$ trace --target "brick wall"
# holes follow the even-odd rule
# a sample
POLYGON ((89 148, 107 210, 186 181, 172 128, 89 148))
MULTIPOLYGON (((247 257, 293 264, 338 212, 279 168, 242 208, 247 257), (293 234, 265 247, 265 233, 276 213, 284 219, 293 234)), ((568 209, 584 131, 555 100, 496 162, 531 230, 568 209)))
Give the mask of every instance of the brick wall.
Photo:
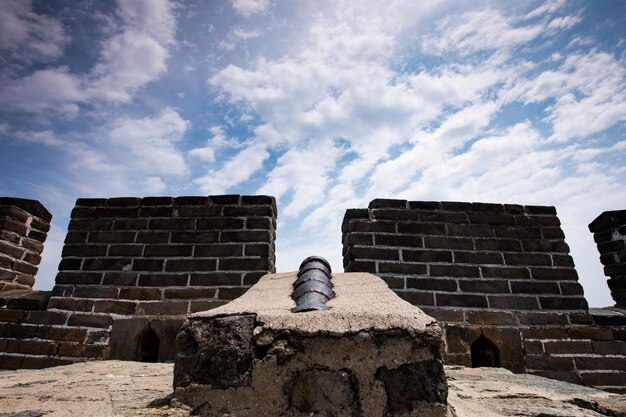
POLYGON ((626 309, 626 210, 618 211, 606 211, 596 218, 589 226, 589 230, 594 234, 594 238, 601 256, 600 260, 604 266, 605 275, 609 277, 608 284, 613 298, 617 306, 626 309))
POLYGON ((45 311, 35 312, 3 311, 4 324, 0 323, 0 343, 6 342, 0 361, 0 367, 33 367, 50 366, 48 360, 51 356, 56 364, 91 358, 109 358, 143 360, 140 345, 146 340, 158 340, 158 360, 173 359, 176 332, 188 314, 213 308, 238 297, 264 274, 275 271, 275 251, 276 205, 273 197, 257 196, 222 195, 205 197, 170 197, 79 199, 72 213, 55 287, 45 311))
POLYGON ((34 283, 43 248, 50 226, 51 215, 39 202, 32 200, 5 197, 0 199, 0 291, 31 289, 34 283))
POLYGON ((484 339, 496 347, 498 364, 516 372, 529 372, 573 382, 600 385, 617 390, 626 385, 624 370, 626 358, 621 354, 601 364, 593 358, 603 355, 601 344, 615 339, 614 329, 596 324, 590 314, 554 207, 497 204, 449 202, 432 202, 376 199, 371 202, 368 209, 348 209, 342 222, 345 272, 370 272, 379 275, 400 296, 439 320, 444 329, 446 362, 472 366, 472 347, 478 348, 484 339), (614 379, 601 384, 589 374, 600 374, 599 366, 604 366, 614 379))

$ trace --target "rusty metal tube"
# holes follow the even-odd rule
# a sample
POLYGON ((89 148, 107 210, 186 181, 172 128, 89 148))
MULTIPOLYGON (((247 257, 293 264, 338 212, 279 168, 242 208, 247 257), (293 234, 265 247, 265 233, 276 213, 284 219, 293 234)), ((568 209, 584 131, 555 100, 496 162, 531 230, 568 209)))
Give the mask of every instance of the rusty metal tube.
POLYGON ((301 264, 295 281, 293 285, 294 289, 292 293, 292 297, 296 302, 296 307, 292 309, 293 313, 328 309, 326 302, 336 296, 332 288, 331 276, 332 277, 330 265, 326 259, 319 257, 313 256, 305 259, 301 264))

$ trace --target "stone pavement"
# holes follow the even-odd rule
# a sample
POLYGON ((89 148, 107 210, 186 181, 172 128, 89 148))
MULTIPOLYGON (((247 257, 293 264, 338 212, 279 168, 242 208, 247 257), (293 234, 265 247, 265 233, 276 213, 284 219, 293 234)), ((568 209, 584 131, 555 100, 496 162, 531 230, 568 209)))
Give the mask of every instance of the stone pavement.
MULTIPOLYGON (((0 371, 0 417, 85 416, 97 417, 130 416, 144 416, 181 417, 190 415, 185 406, 170 402, 173 364, 111 361, 96 361, 38 370, 0 371)), ((453 417, 493 417, 498 416, 547 417, 626 417, 626 396, 612 394, 589 388, 525 374, 514 374, 502 368, 481 368, 475 369, 448 365, 449 401, 453 417)))

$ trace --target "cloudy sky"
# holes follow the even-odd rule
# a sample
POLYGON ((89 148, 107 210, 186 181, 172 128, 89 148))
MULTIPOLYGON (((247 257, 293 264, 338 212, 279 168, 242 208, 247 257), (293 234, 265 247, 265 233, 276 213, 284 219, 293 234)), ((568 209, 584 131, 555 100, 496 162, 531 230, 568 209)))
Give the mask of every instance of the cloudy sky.
POLYGON ((604 210, 626 208, 626 8, 624 0, 582 1, 346 1, 238 0, 208 1, 120 0, 98 1, 50 0, 43 1, 1 0, 0 15, 0 195, 39 199, 55 215, 36 288, 52 288, 70 211, 77 197, 222 194, 226 193, 275 195, 279 204, 277 258, 279 271, 293 270, 304 257, 315 253, 331 260, 334 270, 341 270, 341 220, 346 207, 364 207, 374 197, 556 205, 589 302, 594 306, 612 305, 593 239, 585 226, 604 210))

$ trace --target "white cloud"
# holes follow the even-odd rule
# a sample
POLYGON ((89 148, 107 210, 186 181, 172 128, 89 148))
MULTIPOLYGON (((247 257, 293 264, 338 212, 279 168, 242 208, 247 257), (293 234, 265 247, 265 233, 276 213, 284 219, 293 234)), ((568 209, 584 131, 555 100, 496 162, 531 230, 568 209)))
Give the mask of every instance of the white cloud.
POLYGON ((64 47, 69 43, 70 39, 57 19, 38 14, 32 11, 32 1, 24 0, 2 0, 0 6, 0 51, 11 56, 11 58, 26 62, 37 61, 47 61, 57 58, 62 55, 64 47))
POLYGON ((318 141, 309 143, 304 149, 292 148, 280 157, 268 176, 267 182, 259 189, 258 193, 272 195, 279 199, 286 193, 293 190, 291 201, 283 210, 283 214, 288 217, 296 216, 309 207, 318 205, 325 198, 325 192, 337 159, 340 155, 342 150, 334 145, 332 141, 318 141))
POLYGON ((218 194, 226 192, 235 186, 250 179, 254 173, 261 169, 263 163, 269 156, 266 145, 259 143, 251 143, 244 149, 227 161, 221 169, 217 170, 212 170, 203 176, 198 178, 193 181, 200 189, 203 193, 212 194, 218 194))
POLYGON ((554 13, 560 9, 566 4, 566 0, 548 0, 524 16, 524 19, 531 19, 543 16, 544 15, 549 15, 554 13))
POLYGON ((77 77, 70 73, 68 67, 61 67, 54 69, 39 70, 28 76, 0 86, 0 99, 5 107, 12 108, 31 113, 44 113, 49 112, 55 115, 60 115, 66 118, 71 119, 77 116, 79 112, 78 103, 84 102, 85 94, 81 89, 81 85, 77 77))
POLYGON ((220 150, 225 148, 240 147, 240 144, 234 139, 228 138, 224 129, 222 126, 215 126, 209 129, 213 137, 207 140, 206 146, 193 149, 189 151, 189 155, 205 162, 215 162, 215 153, 220 150))
POLYGON ((99 61, 91 71, 89 84, 86 89, 91 98, 117 102, 128 102, 137 91, 147 84, 157 79, 165 72, 168 55, 167 46, 174 42, 175 26, 176 22, 172 12, 172 5, 165 0, 145 0, 139 1, 119 0, 117 12, 125 24, 122 33, 116 35, 104 42, 99 61))
POLYGON ((53 131, 49 130, 41 131, 27 131, 23 130, 15 132, 14 137, 20 141, 32 143, 37 143, 49 146, 60 147, 66 145, 64 141, 56 136, 53 131))
MULTIPOLYGON (((61 67, 38 70, 27 76, 5 82, 0 89, 0 96, 6 108, 42 115, 48 113, 71 119, 78 115, 82 104, 102 101, 109 102, 129 102, 137 91, 149 83, 157 79, 165 72, 168 55, 168 46, 174 42, 175 22, 171 4, 165 0, 143 1, 119 0, 117 12, 123 23, 121 31, 103 42, 98 61, 88 74, 74 74, 66 67, 61 67)), ((63 51, 49 47, 49 56, 59 56, 63 51)), ((60 41, 51 35, 50 42, 58 45, 60 41)), ((55 21, 54 26, 62 29, 59 22, 55 21)), ((27 36, 23 42, 30 42, 27 36)), ((0 2, 4 5, 13 3, 0 2)))
POLYGON ((96 65, 92 72, 93 81, 88 84, 87 91, 92 98, 116 102, 129 102, 134 94, 143 86, 159 77, 166 69, 167 50, 153 38, 143 33, 128 31, 109 40, 104 46, 101 57, 101 62, 96 65))
POLYGON ((565 16, 559 17, 553 19, 548 25, 548 29, 568 29, 572 27, 578 23, 582 20, 579 16, 565 16))
POLYGON ((264 12, 269 8, 270 4, 270 0, 231 0, 232 7, 237 13, 247 18, 253 15, 258 14, 264 12))
POLYGON ((443 19, 436 25, 439 33, 425 37, 422 46, 425 51, 437 54, 458 51, 463 54, 484 50, 492 50, 509 47, 528 42, 539 36, 545 28, 542 23, 515 27, 513 20, 504 16, 498 9, 486 9, 468 12, 461 15, 454 15, 443 19))
POLYGON ((162 44, 169 44, 174 42, 174 38, 176 27, 176 20, 172 12, 172 4, 165 0, 118 0, 118 4, 117 13, 122 19, 126 25, 126 31, 140 32, 144 33, 162 44))
POLYGON ((163 182, 162 178, 154 176, 150 176, 152 177, 148 177, 144 180, 143 189, 145 193, 152 194, 160 194, 167 190, 167 185, 163 182))
POLYGON ((208 162, 215 162, 215 153, 214 149, 209 146, 206 147, 196 148, 189 151, 189 155, 203 161, 208 162))
POLYGON ((169 175, 183 175, 187 173, 188 169, 181 152, 175 148, 176 143, 181 141, 188 128, 188 122, 182 118, 175 110, 168 108, 155 118, 146 117, 141 119, 121 118, 112 123, 112 129, 108 135, 113 145, 124 152, 130 151, 132 155, 132 161, 131 165, 144 171, 169 175))

